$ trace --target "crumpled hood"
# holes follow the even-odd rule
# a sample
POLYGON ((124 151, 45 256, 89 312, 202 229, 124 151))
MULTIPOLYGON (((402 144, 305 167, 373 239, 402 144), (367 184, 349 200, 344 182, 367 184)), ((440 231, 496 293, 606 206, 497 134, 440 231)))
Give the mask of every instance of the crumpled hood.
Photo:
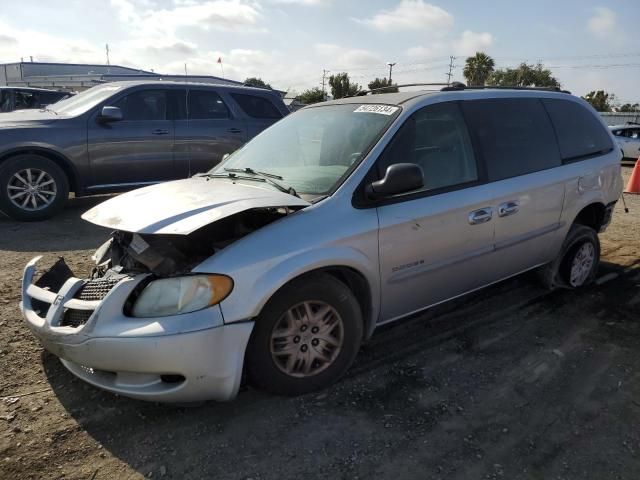
POLYGON ((226 179, 199 177, 163 183, 135 190, 110 199, 84 213, 81 218, 98 225, 123 231, 151 234, 188 234, 206 225, 249 209, 273 207, 304 207, 311 204, 307 201, 285 193, 258 186, 242 183, 234 183, 226 179))

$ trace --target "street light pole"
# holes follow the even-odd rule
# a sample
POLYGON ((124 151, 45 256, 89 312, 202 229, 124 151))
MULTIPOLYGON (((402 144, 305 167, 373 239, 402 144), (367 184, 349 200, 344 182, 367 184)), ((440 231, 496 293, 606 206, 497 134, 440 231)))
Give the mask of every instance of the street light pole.
POLYGON ((389 67, 389 85, 391 85, 392 75, 392 70, 394 65, 395 67, 396 63, 394 62, 388 62, 387 64, 389 67))

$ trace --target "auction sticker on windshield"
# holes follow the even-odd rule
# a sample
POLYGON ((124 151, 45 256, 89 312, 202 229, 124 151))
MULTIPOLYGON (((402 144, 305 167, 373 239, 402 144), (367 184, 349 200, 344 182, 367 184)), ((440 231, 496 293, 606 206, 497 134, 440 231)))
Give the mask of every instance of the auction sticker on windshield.
POLYGON ((366 105, 362 105, 357 108, 353 113, 374 113, 386 115, 391 115, 397 111, 399 107, 387 105, 382 105, 368 104, 366 105))

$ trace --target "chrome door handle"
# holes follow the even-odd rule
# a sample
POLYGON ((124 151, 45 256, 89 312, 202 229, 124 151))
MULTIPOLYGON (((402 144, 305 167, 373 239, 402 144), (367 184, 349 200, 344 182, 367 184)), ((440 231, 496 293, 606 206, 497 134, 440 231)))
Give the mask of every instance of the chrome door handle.
POLYGON ((488 207, 480 209, 470 212, 468 218, 469 224, 473 225, 485 223, 491 220, 492 216, 492 208, 488 207))
POLYGON ((500 204, 498 208, 498 214, 500 217, 504 217, 512 215, 519 211, 519 206, 518 202, 514 201, 511 201, 500 204))
POLYGON ((155 129, 157 130, 153 130, 152 133, 154 135, 165 135, 169 134, 169 130, 161 129, 155 129))
POLYGON ((227 131, 231 133, 242 133, 242 130, 234 127, 233 128, 229 128, 227 131))

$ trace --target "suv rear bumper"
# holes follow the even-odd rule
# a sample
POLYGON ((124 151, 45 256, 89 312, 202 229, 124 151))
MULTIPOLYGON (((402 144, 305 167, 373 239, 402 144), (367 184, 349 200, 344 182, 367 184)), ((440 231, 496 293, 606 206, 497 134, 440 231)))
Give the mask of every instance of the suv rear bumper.
POLYGON ((73 298, 74 293, 84 284, 84 280, 70 277, 56 293, 32 284, 38 257, 30 261, 24 269, 21 309, 30 329, 46 349, 60 358, 64 366, 75 375, 93 385, 115 393, 143 400, 170 402, 188 402, 212 399, 224 401, 234 398, 239 388, 246 346, 253 327, 253 321, 224 325, 220 308, 216 306, 195 312, 160 318, 130 318, 122 313, 124 303, 133 289, 145 276, 125 278, 114 286, 101 301, 84 301, 73 298), (86 323, 76 327, 59 325, 65 309, 94 310, 86 323), (44 318, 34 310, 32 298, 50 305, 44 318))

